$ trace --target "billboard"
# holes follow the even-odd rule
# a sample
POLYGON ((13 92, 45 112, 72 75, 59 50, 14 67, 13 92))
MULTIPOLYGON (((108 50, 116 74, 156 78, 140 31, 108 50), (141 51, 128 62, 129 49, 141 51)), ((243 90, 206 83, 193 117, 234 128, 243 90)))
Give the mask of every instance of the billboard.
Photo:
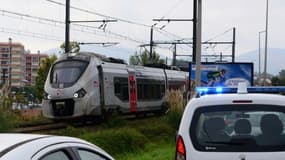
MULTIPOLYGON (((202 63, 201 66, 201 85, 204 86, 209 86, 213 87, 217 86, 228 87, 233 87, 237 86, 239 82, 246 82, 248 86, 253 86, 253 63, 202 63)), ((189 74, 192 80, 195 80, 195 77, 196 65, 192 63, 191 62, 189 68, 190 72, 189 74)))

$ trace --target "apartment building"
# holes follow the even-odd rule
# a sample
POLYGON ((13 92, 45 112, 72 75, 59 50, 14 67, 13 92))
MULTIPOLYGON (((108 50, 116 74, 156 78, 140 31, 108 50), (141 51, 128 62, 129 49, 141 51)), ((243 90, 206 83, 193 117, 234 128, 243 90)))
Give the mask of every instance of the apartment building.
POLYGON ((2 85, 4 82, 11 86, 18 87, 22 87, 24 86, 25 72, 25 50, 23 45, 19 43, 12 43, 11 41, 4 43, 0 43, 0 73, 1 77, 0 81, 2 85))
POLYGON ((27 85, 31 85, 31 86, 35 85, 36 78, 38 69, 39 69, 40 65, 40 64, 44 59, 48 57, 48 55, 44 54, 40 54, 40 52, 39 52, 36 54, 27 53, 25 54, 26 70, 26 74, 25 72, 26 78, 25 78, 27 85))
POLYGON ((47 58, 49 56, 45 54, 40 54, 39 52, 35 54, 31 54, 30 52, 26 52, 24 46, 20 43, 16 43, 9 41, 11 42, 0 42, 0 89, 5 83, 5 85, 13 87, 20 88, 26 85, 31 85, 31 86, 35 85, 35 81, 37 73, 37 69, 38 70, 43 59, 47 58))

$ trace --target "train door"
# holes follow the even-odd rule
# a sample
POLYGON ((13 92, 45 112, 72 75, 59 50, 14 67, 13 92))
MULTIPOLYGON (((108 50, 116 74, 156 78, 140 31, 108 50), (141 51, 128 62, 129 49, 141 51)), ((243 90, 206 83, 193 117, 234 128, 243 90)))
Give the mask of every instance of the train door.
POLYGON ((129 84, 129 93, 130 97, 129 95, 130 111, 131 113, 134 112, 138 111, 137 110, 137 93, 136 82, 136 78, 134 73, 129 73, 129 78, 128 76, 129 84))

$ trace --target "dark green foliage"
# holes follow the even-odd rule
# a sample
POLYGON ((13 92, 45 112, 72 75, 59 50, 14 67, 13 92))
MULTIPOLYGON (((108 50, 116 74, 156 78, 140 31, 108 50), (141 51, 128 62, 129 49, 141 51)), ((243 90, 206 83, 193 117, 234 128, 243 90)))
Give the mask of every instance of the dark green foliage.
MULTIPOLYGON (((80 44, 77 42, 71 41, 73 42, 69 42, 69 49, 71 53, 75 53, 80 51, 80 44)), ((65 48, 65 43, 62 43, 60 46, 60 47, 64 52, 65 48)))
POLYGON ((105 128, 112 128, 121 127, 125 125, 126 125, 126 120, 123 119, 123 118, 116 115, 112 115, 112 116, 107 118, 107 119, 103 121, 102 126, 105 128))
POLYGON ((12 130, 15 126, 15 120, 16 118, 14 114, 5 108, 1 107, 0 110, 0 132, 7 132, 12 130))
POLYGON ((99 131, 95 133, 86 133, 79 137, 97 145, 108 152, 112 155, 122 154, 135 152, 143 149, 147 142, 148 142, 146 137, 142 134, 136 130, 131 128, 120 128, 116 129, 111 129, 99 131))
POLYGON ((143 65, 141 66, 148 64, 163 64, 166 62, 162 59, 160 59, 160 55, 154 51, 152 54, 152 57, 150 54, 147 50, 144 50, 144 51, 138 54, 136 51, 135 55, 131 56, 129 60, 129 63, 132 65, 143 65))
POLYGON ((167 122, 165 123, 167 123, 171 126, 170 127, 176 130, 178 130, 181 118, 183 113, 178 111, 171 111, 171 113, 170 111, 166 117, 165 117, 167 122))
POLYGON ((45 59, 42 63, 37 73, 36 79, 35 92, 37 93, 35 93, 38 100, 42 100, 44 93, 44 85, 50 68, 57 58, 54 54, 53 56, 50 57, 45 59))

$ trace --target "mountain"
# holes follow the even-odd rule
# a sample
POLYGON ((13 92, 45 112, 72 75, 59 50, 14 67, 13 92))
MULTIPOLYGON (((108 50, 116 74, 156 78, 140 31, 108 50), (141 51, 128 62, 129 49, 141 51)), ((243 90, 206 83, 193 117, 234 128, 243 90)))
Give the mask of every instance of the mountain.
MULTIPOLYGON (((281 48, 268 48, 267 57, 267 72, 274 75, 278 75, 281 70, 284 69, 285 69, 285 49, 281 48)), ((236 62, 253 62, 254 64, 254 72, 259 72, 259 62, 258 64, 259 58, 259 52, 258 50, 254 50, 240 55, 236 57, 236 62)), ((261 73, 264 72, 264 49, 261 49, 261 73)))
MULTIPOLYGON (((87 51, 94 52, 100 54, 102 54, 108 57, 113 57, 122 59, 126 61, 127 62, 129 61, 129 57, 135 53, 137 51, 134 49, 125 48, 114 46, 105 47, 93 45, 84 45, 82 46, 81 47, 81 51, 87 51)), ((267 65, 267 72, 274 75, 278 75, 281 70, 285 68, 285 49, 283 48, 268 48, 267 65)), ((247 52, 240 55, 236 57, 236 62, 253 62, 254 64, 254 72, 259 72, 259 67, 258 58, 259 52, 258 50, 254 50, 254 51, 247 52)), ((59 56, 62 52, 63 51, 59 48, 54 48, 43 52, 49 55, 57 54, 55 55, 59 56)), ((264 70, 264 49, 261 49, 261 74, 264 70)), ((168 60, 171 61, 171 59, 168 60)))

